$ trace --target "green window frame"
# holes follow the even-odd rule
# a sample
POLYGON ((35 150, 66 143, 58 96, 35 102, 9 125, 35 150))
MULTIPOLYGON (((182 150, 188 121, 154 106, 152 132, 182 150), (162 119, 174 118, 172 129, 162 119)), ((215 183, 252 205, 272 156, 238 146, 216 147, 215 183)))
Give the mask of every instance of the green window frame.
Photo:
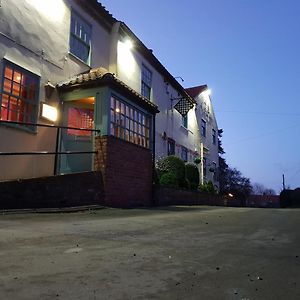
POLYGON ((151 95, 152 77, 152 72, 144 65, 142 65, 141 88, 141 95, 150 100, 151 95))
POLYGON ((150 149, 151 120, 150 116, 138 109, 124 102, 114 95, 111 96, 110 115, 110 134, 116 137, 143 147, 149 149, 150 149))
POLYGON ((188 115, 187 114, 184 116, 182 116, 182 126, 186 128, 188 128, 188 115))
POLYGON ((86 21, 77 13, 73 9, 71 12, 70 39, 70 53, 85 63, 90 65, 91 49, 91 44, 92 26, 86 21))
POLYGON ((204 137, 206 137, 206 121, 202 119, 201 122, 201 135, 204 137))
MULTIPOLYGON (((39 103, 39 89, 40 77, 37 75, 17 65, 7 61, 4 61, 3 70, 3 74, 0 97, 0 120, 7 121, 25 123, 37 123, 39 103)), ((11 124, 15 127, 26 129, 32 132, 36 132, 36 126, 33 125, 11 124)))

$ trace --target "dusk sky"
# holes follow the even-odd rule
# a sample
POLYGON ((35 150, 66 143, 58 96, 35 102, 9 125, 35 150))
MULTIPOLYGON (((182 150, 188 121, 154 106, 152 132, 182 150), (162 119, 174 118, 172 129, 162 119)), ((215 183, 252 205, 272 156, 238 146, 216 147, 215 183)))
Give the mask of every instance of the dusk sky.
POLYGON ((133 0, 102 0, 101 3, 118 19, 124 21, 164 65, 173 76, 180 76, 184 79, 183 86, 190 87, 207 83, 212 91, 212 99, 219 128, 224 130, 222 142, 226 153, 225 157, 229 165, 238 169, 254 183, 258 182, 278 192, 282 189, 282 174, 285 173, 286 185, 295 188, 300 186, 300 19, 300 1, 294 0, 197 0, 176 1, 170 0, 153 1, 133 0))

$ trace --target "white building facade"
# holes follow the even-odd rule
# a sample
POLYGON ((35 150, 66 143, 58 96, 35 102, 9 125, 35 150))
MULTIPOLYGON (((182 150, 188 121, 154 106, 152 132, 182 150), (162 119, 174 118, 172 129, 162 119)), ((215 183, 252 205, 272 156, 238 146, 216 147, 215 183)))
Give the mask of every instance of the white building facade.
MULTIPOLYGON (((76 150, 93 149, 93 136, 74 129, 58 132, 56 128, 41 127, 33 124, 60 125, 101 130, 101 134, 112 135, 143 147, 155 150, 155 159, 168 155, 177 155, 185 161, 192 162, 199 157, 206 159, 206 164, 200 163, 202 182, 212 180, 217 187, 217 172, 208 172, 208 167, 218 169, 217 135, 218 130, 210 99, 205 97, 203 92, 197 95, 191 94, 171 75, 153 54, 124 23, 113 18, 97 1, 69 0, 12 0, 3 2, 0 8, 2 17, 0 21, 0 94, 1 112, 0 136, 1 142, 0 153, 47 151, 59 152, 76 150), (206 136, 200 133, 203 119, 207 123, 206 136), (41 111, 47 108, 58 117, 49 117, 41 111), (148 113, 157 107, 160 112, 153 118, 148 113), (184 107, 178 110, 176 104, 181 101, 184 107), (210 110, 208 114, 204 107, 206 102, 210 110), (213 141, 213 129, 216 135, 213 141)), ((54 155, 0 155, 0 181, 46 176, 93 169, 92 154, 85 160, 75 156, 71 159, 68 155, 61 157, 54 155), (81 170, 80 163, 88 164, 81 170)))

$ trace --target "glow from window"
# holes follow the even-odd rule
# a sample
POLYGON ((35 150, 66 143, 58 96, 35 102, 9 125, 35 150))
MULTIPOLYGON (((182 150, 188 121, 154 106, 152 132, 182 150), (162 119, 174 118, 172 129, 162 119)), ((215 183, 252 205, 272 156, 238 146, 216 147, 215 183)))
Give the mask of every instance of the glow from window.
POLYGON ((54 107, 43 103, 42 106, 42 117, 47 119, 53 122, 55 122, 57 120, 58 116, 58 112, 56 108, 54 107))
POLYGON ((135 60, 131 51, 128 47, 128 45, 124 42, 118 41, 118 65, 120 68, 122 72, 124 72, 128 78, 132 78, 134 74, 136 65, 135 60))
POLYGON ((54 22, 58 22, 63 21, 63 20, 65 16, 65 12, 66 8, 64 2, 61 0, 26 0, 29 4, 33 6, 45 17, 54 22))

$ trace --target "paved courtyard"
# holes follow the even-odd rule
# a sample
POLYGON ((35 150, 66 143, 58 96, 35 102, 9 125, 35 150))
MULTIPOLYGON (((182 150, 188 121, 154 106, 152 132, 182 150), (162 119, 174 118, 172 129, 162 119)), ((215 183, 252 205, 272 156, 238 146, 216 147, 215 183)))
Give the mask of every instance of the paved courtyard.
POLYGON ((89 212, 49 214, 0 215, 0 299, 176 299, 300 299, 300 209, 267 209, 211 207, 199 206, 197 207, 175 207, 151 209, 135 209, 131 210, 105 209, 89 212))

